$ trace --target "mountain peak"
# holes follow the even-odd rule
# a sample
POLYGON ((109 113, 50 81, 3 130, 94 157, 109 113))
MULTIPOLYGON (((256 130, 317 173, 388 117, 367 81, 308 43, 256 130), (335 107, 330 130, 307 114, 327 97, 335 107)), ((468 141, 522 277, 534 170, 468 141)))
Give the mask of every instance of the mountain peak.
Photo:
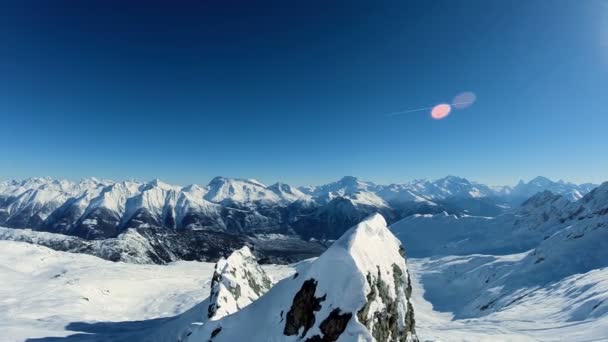
POLYGON ((527 184, 549 185, 548 184, 554 183, 552 180, 546 177, 542 176, 538 176, 534 178, 527 184))
POLYGON ((343 176, 339 181, 339 182, 347 184, 356 184, 359 180, 357 177, 353 176, 343 176))
POLYGON ((399 240, 390 232, 383 217, 378 214, 373 214, 349 230, 316 260, 300 266, 295 275, 282 281, 269 290, 266 294, 242 310, 209 324, 203 325, 190 336, 190 341, 224 341, 275 341, 291 339, 298 336, 300 340, 317 341, 356 340, 417 341, 414 317, 414 309, 410 301, 411 285, 408 269, 399 240))
POLYGON ((248 179, 236 178, 231 178, 220 176, 216 176, 210 181, 208 186, 210 187, 214 187, 221 186, 224 184, 229 183, 247 183, 256 186, 262 187, 266 187, 264 184, 257 180, 252 178, 248 179))
POLYGON ((178 189, 181 187, 171 185, 160 180, 160 179, 157 178, 147 183, 144 187, 144 189, 161 188, 159 189, 166 190, 171 190, 178 189))
POLYGON ((228 178, 221 176, 215 176, 208 184, 209 186, 218 185, 219 185, 227 181, 228 179, 228 178))
POLYGON ((250 304, 255 300, 268 291, 272 285, 272 280, 259 265, 256 260, 249 247, 245 246, 240 249, 235 251, 226 259, 219 260, 216 264, 211 285, 210 303, 208 309, 208 318, 211 320, 216 320, 236 312, 250 304))
POLYGON ((450 175, 438 180, 438 182, 452 182, 459 183, 470 184, 470 182, 468 179, 461 177, 450 175))

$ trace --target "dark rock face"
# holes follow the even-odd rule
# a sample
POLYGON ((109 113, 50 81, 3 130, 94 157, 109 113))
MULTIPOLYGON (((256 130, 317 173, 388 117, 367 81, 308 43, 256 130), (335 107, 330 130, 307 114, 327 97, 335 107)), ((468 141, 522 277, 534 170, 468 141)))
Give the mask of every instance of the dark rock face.
POLYGON ((126 224, 125 227, 137 228, 149 226, 156 227, 163 227, 169 229, 175 228, 170 217, 167 218, 167 222, 163 222, 162 218, 159 219, 148 210, 144 208, 139 208, 133 215, 126 224))
POLYGON ((324 336, 315 335, 305 341, 309 342, 333 342, 337 340, 344 331, 346 327, 352 316, 350 312, 342 314, 340 309, 336 307, 329 315, 320 325, 320 329, 324 336))
POLYGON ((77 198, 72 198, 68 200, 60 207, 52 213, 46 220, 44 226, 40 228, 41 230, 69 235, 75 235, 72 230, 85 210, 76 205, 77 198))
POLYGON ((315 293, 317 285, 317 281, 311 278, 305 281, 300 289, 294 297, 292 305, 286 316, 286 321, 283 334, 289 336, 297 335, 301 328, 303 331, 300 337, 304 337, 308 331, 315 323, 315 312, 321 310, 321 302, 325 301, 325 296, 319 298, 315 297, 315 293))
POLYGON ((222 329, 221 327, 218 327, 212 331, 211 338, 213 338, 219 334, 220 333, 222 329))
POLYGON ((376 277, 369 273, 366 278, 371 289, 367 296, 367 303, 357 312, 358 321, 372 331, 372 336, 378 341, 406 341, 409 334, 417 342, 415 328, 414 311, 410 301, 411 291, 411 283, 404 284, 402 280, 403 271, 395 264, 393 264, 393 280, 396 288, 404 288, 407 301, 407 310, 404 329, 399 328, 399 314, 397 310, 397 305, 396 294, 392 296, 389 293, 389 288, 383 279, 379 267, 376 277), (371 303, 379 296, 386 307, 382 310, 374 313, 370 320, 367 318, 371 303))
POLYGON ((95 209, 77 222, 75 228, 71 231, 71 235, 77 236, 86 239, 101 239, 115 237, 120 233, 119 227, 120 219, 121 219, 114 211, 101 207, 95 209))
POLYGON ((240 248, 249 242, 245 237, 218 232, 204 231, 167 231, 160 229, 137 229, 138 233, 145 237, 157 254, 168 256, 161 259, 165 263, 177 260, 198 261, 216 261, 222 257, 227 257, 233 251, 240 248))
POLYGON ((219 308, 219 304, 217 302, 217 298, 218 294, 216 290, 214 293, 214 289, 218 288, 217 287, 217 284, 220 282, 221 276, 217 269, 217 264, 215 267, 214 273, 212 277, 211 284, 211 292, 209 297, 211 302, 211 303, 208 307, 207 317, 210 318, 214 316, 219 308))

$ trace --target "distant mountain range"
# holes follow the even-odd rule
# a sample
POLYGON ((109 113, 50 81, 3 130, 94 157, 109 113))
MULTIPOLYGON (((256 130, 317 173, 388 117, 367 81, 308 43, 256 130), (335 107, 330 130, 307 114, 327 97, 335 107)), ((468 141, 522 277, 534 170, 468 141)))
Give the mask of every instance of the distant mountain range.
MULTIPOLYGON (((182 253, 189 241, 207 241, 211 237, 238 245, 249 244, 274 248, 278 243, 267 243, 270 239, 285 241, 300 246, 293 251, 294 255, 305 256, 297 251, 318 250, 320 241, 336 239, 347 229, 373 213, 381 213, 389 224, 415 214, 434 214, 443 212, 458 215, 496 216, 521 203, 534 194, 547 190, 563 196, 568 201, 578 200, 594 188, 593 184, 575 184, 538 177, 528 182, 521 182, 514 187, 493 187, 452 176, 435 180, 417 180, 402 184, 379 185, 353 177, 346 177, 326 185, 297 188, 281 182, 268 186, 252 179, 235 179, 216 177, 207 186, 191 185, 183 187, 167 184, 157 180, 145 183, 130 181, 118 182, 94 179, 87 179, 77 182, 47 178, 32 178, 21 181, 7 181, 0 183, 0 226, 63 234, 78 238, 80 248, 89 249, 93 245, 103 244, 94 240, 124 241, 125 239, 143 241, 141 245, 156 245, 154 253, 146 252, 146 260, 202 259, 201 254, 209 253, 209 246, 205 243, 196 248, 189 244, 189 253, 182 253), (159 245, 168 250, 159 251, 159 245), (314 247, 302 243, 315 243, 314 247)), ((128 259, 120 249, 113 258, 128 259)), ((133 260, 142 257, 136 252, 133 260)))

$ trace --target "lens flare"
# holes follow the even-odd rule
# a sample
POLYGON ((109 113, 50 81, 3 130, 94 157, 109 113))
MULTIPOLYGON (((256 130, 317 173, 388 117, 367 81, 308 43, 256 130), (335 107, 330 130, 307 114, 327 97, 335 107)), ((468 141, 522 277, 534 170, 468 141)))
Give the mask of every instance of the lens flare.
POLYGON ((432 108, 431 112, 431 116, 433 119, 440 120, 448 116, 451 110, 451 106, 448 104, 439 104, 432 108))
POLYGON ((457 109, 462 109, 466 108, 470 106, 474 103, 476 99, 476 95, 472 92, 463 92, 454 97, 453 101, 452 102, 452 106, 457 109))

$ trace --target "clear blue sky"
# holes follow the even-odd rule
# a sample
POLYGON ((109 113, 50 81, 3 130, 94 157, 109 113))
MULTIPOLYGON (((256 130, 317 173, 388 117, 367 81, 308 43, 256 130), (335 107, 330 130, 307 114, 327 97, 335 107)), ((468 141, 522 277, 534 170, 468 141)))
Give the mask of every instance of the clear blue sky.
POLYGON ((382 183, 453 174, 492 184, 507 184, 540 175, 580 182, 608 180, 608 1, 514 1, 434 1, 186 1, 182 2, 126 1, 1 1, 0 9, 0 179, 48 176, 75 179, 91 176, 119 179, 160 179, 179 184, 208 182, 213 176, 252 177, 267 182, 283 180, 297 185, 323 183, 349 174, 382 183), (448 102, 461 91, 472 91, 478 96, 475 105, 435 121, 424 111, 391 117, 387 113, 448 102))

